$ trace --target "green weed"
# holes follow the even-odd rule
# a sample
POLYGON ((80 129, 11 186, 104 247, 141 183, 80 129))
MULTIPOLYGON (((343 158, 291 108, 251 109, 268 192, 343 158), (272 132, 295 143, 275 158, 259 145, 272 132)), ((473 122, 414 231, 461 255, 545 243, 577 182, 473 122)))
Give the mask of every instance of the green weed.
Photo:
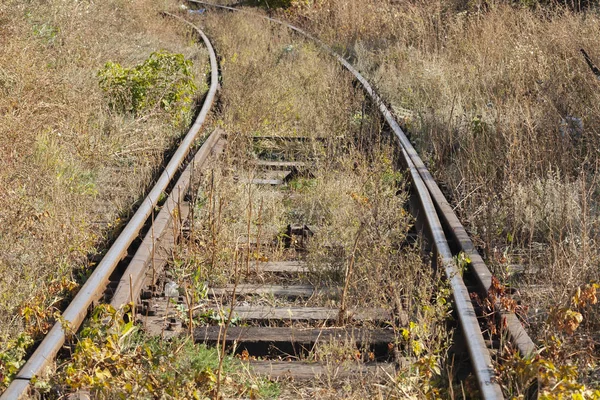
POLYGON ((25 357, 29 348, 33 343, 32 338, 26 333, 21 333, 17 338, 10 341, 6 344, 6 350, 0 353, 0 389, 3 389, 7 387, 20 369, 26 362, 25 357))
MULTIPOLYGON (((95 309, 86 325, 75 339, 77 343, 71 358, 48 382, 38 381, 37 387, 62 387, 69 390, 88 390, 98 399, 130 398, 149 399, 161 398, 182 399, 204 399, 212 396, 217 384, 217 371, 219 364, 219 355, 217 349, 195 344, 187 338, 175 339, 169 342, 163 341, 159 338, 147 338, 141 332, 139 327, 133 323, 129 305, 118 311, 109 305, 101 305, 95 309)), ((238 361, 227 356, 223 363, 222 386, 228 394, 251 394, 255 399, 278 393, 277 385, 260 381, 249 381, 238 374, 242 371, 238 361)), ((55 393, 49 392, 47 396, 54 397, 55 393)))
POLYGON ((132 113, 137 116, 142 116, 158 109, 162 109, 171 115, 175 124, 179 125, 188 120, 196 90, 192 70, 193 64, 191 60, 186 60, 182 54, 176 54, 165 52, 153 52, 143 63, 131 68, 122 67, 119 63, 109 62, 98 72, 99 84, 108 97, 110 107, 116 111, 132 113))

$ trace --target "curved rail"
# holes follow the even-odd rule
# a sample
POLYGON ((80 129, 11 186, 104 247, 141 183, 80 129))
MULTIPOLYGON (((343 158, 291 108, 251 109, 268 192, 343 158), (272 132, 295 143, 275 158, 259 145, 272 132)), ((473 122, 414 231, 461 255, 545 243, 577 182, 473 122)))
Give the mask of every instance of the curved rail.
MULTIPOLYGON (((426 220, 432 236, 434 247, 441 260, 447 278, 451 285, 456 309, 466 340, 472 365, 483 399, 503 399, 502 391, 496 380, 489 351, 486 345, 466 286, 457 269, 444 232, 444 228, 436 210, 440 210, 441 217, 460 247, 471 257, 473 269, 481 292, 486 294, 491 285, 492 275, 476 250, 462 225, 420 157, 384 102, 370 84, 348 61, 319 39, 299 28, 283 21, 232 7, 218 5, 196 0, 186 0, 189 2, 244 13, 282 25, 314 41, 339 62, 362 84, 364 90, 376 104, 400 143, 405 160, 424 212, 426 220)), ((518 349, 527 356, 536 347, 517 320, 517 327, 514 323, 508 326, 520 331, 510 333, 511 337, 519 339, 515 343, 524 345, 518 349)))
MULTIPOLYGON (((119 262, 125 255, 130 245, 137 236, 155 207, 161 195, 165 190, 183 163, 199 133, 200 129, 213 105, 218 85, 218 69, 216 55, 210 41, 200 29, 194 27, 209 51, 211 70, 211 83, 203 105, 198 116, 179 146, 153 188, 86 282, 71 302, 62 315, 70 330, 77 330, 87 314, 88 309, 92 303, 100 298, 108 283, 109 277, 119 262)), ((56 323, 0 398, 0 400, 11 400, 20 398, 27 389, 31 379, 35 376, 40 375, 54 359, 65 341, 65 331, 61 323, 56 323)))

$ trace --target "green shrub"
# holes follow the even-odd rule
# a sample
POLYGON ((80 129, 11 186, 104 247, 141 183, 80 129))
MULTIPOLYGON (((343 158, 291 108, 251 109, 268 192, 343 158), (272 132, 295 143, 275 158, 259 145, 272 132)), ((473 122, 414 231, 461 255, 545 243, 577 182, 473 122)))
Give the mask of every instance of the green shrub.
POLYGON ((8 342, 5 351, 0 352, 0 389, 4 389, 8 386, 20 369, 25 363, 25 356, 29 347, 33 344, 33 341, 29 335, 25 333, 21 333, 18 337, 8 342))
MULTIPOLYGON (((74 338, 77 344, 69 361, 61 364, 57 372, 47 380, 36 380, 36 388, 46 390, 45 398, 55 398, 51 388, 67 391, 89 390, 93 398, 102 399, 205 399, 215 391, 218 378, 219 354, 217 349, 208 347, 204 344, 196 344, 188 338, 175 338, 169 342, 157 337, 147 336, 140 332, 141 326, 133 323, 130 304, 118 309, 106 304, 96 307, 82 330, 74 338)), ((226 398, 248 394, 250 398, 271 398, 279 392, 278 386, 267 381, 248 379, 244 368, 233 357, 227 356, 224 360, 221 387, 226 398)))
POLYGON ((107 95, 111 109, 123 113, 131 113, 137 116, 143 116, 161 110, 165 111, 170 114, 175 124, 183 123, 190 114, 193 101, 193 95, 196 90, 192 68, 193 64, 191 60, 186 60, 182 54, 175 54, 163 52, 153 52, 143 63, 131 68, 126 68, 117 63, 107 62, 98 74, 100 87, 107 95))

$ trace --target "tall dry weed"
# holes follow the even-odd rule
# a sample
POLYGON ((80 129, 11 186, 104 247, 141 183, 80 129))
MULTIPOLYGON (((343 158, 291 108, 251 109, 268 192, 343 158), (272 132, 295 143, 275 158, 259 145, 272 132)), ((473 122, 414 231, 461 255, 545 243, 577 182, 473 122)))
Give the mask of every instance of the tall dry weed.
POLYGON ((0 4, 0 41, 3 51, 0 61, 0 158, 2 165, 0 174, 0 298, 0 352, 8 341, 24 330, 35 337, 48 329, 53 313, 75 289, 71 281, 82 282, 94 265, 91 256, 102 250, 103 243, 122 226, 120 212, 125 220, 132 206, 149 185, 167 150, 181 131, 174 129, 163 116, 158 115, 142 120, 110 112, 98 84, 97 72, 108 60, 134 66, 154 51, 164 49, 182 53, 194 60, 199 82, 203 80, 205 54, 178 26, 163 19, 157 12, 174 3, 145 1, 67 2, 54 0, 37 3, 8 0, 0 4))
MULTIPOLYGON (((524 302, 533 310, 525 320, 534 324, 532 332, 541 342, 550 334, 559 334, 567 348, 573 349, 592 338, 590 327, 599 325, 594 313, 586 314, 585 330, 574 335, 556 330, 560 323, 548 315, 549 309, 573 307, 573 297, 590 282, 599 279, 598 260, 598 170, 599 82, 580 52, 583 47, 596 63, 600 62, 598 10, 596 5, 569 3, 487 1, 483 2, 359 1, 326 0, 321 2, 300 2, 282 13, 340 49, 373 83, 402 118, 413 142, 452 202, 491 267, 497 274, 521 283, 528 282, 533 290, 524 289, 524 302), (513 268, 525 269, 525 275, 504 274, 513 268)), ((575 362, 576 356, 563 358, 561 362, 575 362)))
MULTIPOLYGON (((307 277, 293 279, 318 286, 348 287, 344 298, 314 295, 310 300, 297 299, 294 304, 348 308, 360 307, 403 308, 407 315, 396 328, 405 328, 402 345, 407 357, 419 356, 419 366, 406 368, 400 382, 401 389, 417 396, 442 385, 432 384, 429 373, 442 378, 448 342, 446 291, 421 256, 419 248, 405 243, 412 220, 405 209, 405 189, 402 173, 396 170, 394 151, 382 137, 379 117, 345 72, 312 44, 278 26, 245 15, 207 11, 197 20, 213 39, 221 61, 223 76, 221 98, 223 110, 218 119, 228 133, 228 144, 223 159, 206 174, 200 187, 192 238, 184 244, 175 266, 185 266, 182 277, 200 276, 214 286, 238 279, 263 282, 281 282, 254 272, 256 262, 306 258, 310 271, 307 277), (247 184, 248 180, 261 174, 252 161, 258 158, 286 160, 300 159, 308 164, 312 176, 294 178, 281 189, 247 184), (308 225, 314 234, 298 253, 284 246, 287 224, 308 225), (245 267, 240 268, 236 254, 246 255, 246 245, 251 241, 258 244, 249 251, 249 276, 245 267), (276 137, 305 137, 299 144, 276 137), (275 137, 268 140, 255 140, 256 136, 275 137), (407 318, 414 322, 409 328, 407 318)), ((331 375, 307 385, 284 385, 284 391, 297 398, 308 388, 330 397, 342 385, 346 398, 359 398, 381 392, 376 385, 345 385, 331 375)), ((316 350, 310 357, 328 360, 349 352, 349 346, 333 342, 330 347, 316 350)), ((290 306, 289 302, 267 296, 258 296, 235 303, 226 298, 225 308, 248 301, 275 306, 290 306)))
MULTIPOLYGON (((344 49, 396 110, 411 110, 404 116, 407 129, 422 155, 456 205, 457 209, 489 258, 495 247, 506 247, 516 225, 523 224, 523 214, 536 207, 537 218, 529 218, 528 227, 515 229, 530 232, 515 239, 527 247, 533 240, 549 246, 556 240, 545 226, 551 218, 554 233, 594 236, 598 215, 596 202, 588 197, 586 209, 586 228, 570 230, 582 207, 583 195, 597 192, 595 176, 598 159, 598 81, 579 52, 581 47, 594 56, 600 55, 598 44, 598 15, 594 7, 580 14, 563 7, 536 8, 514 7, 503 2, 470 3, 458 2, 348 2, 330 1, 300 3, 286 11, 288 15, 344 49), (540 195, 540 185, 547 187, 540 195)), ((592 265, 586 262, 581 268, 589 279, 598 277, 592 265)))

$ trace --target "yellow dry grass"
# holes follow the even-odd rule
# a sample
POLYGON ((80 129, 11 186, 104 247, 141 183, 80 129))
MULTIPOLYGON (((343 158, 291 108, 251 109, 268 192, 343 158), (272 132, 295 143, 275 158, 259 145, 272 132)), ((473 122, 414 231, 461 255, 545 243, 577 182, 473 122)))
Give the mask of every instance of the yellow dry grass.
MULTIPOLYGON (((439 1, 326 1, 293 1, 285 16, 325 39, 346 56, 372 81, 406 126, 412 140, 453 203, 493 271, 507 283, 522 287, 522 300, 531 312, 522 314, 530 332, 546 351, 543 355, 560 365, 573 364, 579 366, 578 378, 594 387, 598 360, 597 351, 579 351, 596 347, 599 321, 595 296, 587 306, 577 301, 580 292, 597 290, 588 284, 600 279, 598 241, 600 217, 597 195, 600 188, 597 176, 599 162, 600 82, 586 63, 579 49, 585 49, 595 63, 600 63, 599 28, 599 10, 596 4, 571 2, 439 1), (563 355, 551 350, 552 337, 561 337, 563 355), (564 319, 571 321, 574 331, 566 328, 564 319), (525 273, 513 273, 523 268, 525 273)), ((523 394, 518 389, 510 395, 523 394)))
MULTIPOLYGON (((228 144, 224 158, 207 173, 200 187, 193 234, 177 251, 173 270, 183 286, 194 289, 196 279, 217 286, 238 279, 273 283, 275 278, 258 274, 246 275, 246 256, 250 259, 249 270, 253 272, 256 259, 275 261, 304 256, 274 245, 288 224, 307 224, 316 231, 309 243, 306 258, 311 272, 305 279, 317 286, 343 287, 345 266, 353 264, 345 302, 347 307, 380 307, 389 310, 398 305, 404 309, 415 327, 408 329, 404 320, 398 328, 407 328, 408 339, 399 338, 402 355, 419 357, 419 367, 407 366, 396 388, 391 380, 351 382, 337 379, 333 373, 313 382, 295 385, 282 383, 282 398, 295 398, 310 395, 327 397, 361 398, 389 394, 396 397, 409 393, 417 397, 436 390, 445 384, 445 364, 449 333, 445 325, 448 293, 419 252, 404 242, 412 220, 404 208, 405 203, 403 174, 395 170, 394 148, 382 138, 379 119, 344 70, 312 44, 282 28, 251 16, 207 11, 197 21, 213 39, 221 61, 223 76, 221 98, 223 109, 219 121, 228 133, 228 144), (283 189, 246 184, 246 180, 261 174, 251 162, 258 157, 279 159, 282 152, 288 160, 305 160, 314 176, 294 179, 283 189), (252 141, 252 136, 300 136, 308 138, 298 146, 276 140, 252 141), (272 244, 247 252, 248 233, 255 242, 272 244), (432 374, 443 383, 430 383, 432 374), (331 272, 332 263, 340 268, 331 272)), ((316 350, 307 357, 324 361, 334 370, 342 354, 351 354, 352 344, 332 343, 316 350)), ((342 307, 340 297, 315 296, 308 300, 296 299, 294 305, 342 307)), ((256 297, 251 299, 261 304, 291 305, 281 299, 256 297)), ((208 307, 207 302, 199 301, 199 307, 208 307)), ((230 299, 225 299, 224 309, 230 306, 230 299)))
MULTIPOLYGON (((439 180, 447 186, 447 191, 488 257, 493 258, 494 248, 527 247, 536 242, 548 245, 561 238, 574 237, 593 248, 593 233, 598 222, 597 207, 592 198, 598 187, 595 175, 598 160, 599 83, 580 53, 582 47, 600 63, 598 13, 593 8, 584 13, 577 13, 565 8, 533 8, 511 6, 503 2, 352 2, 329 0, 322 2, 298 2, 288 13, 346 52, 374 83, 406 123, 408 132, 439 180)), ((565 248, 565 252, 581 260, 575 270, 569 269, 570 280, 562 273, 554 283, 572 288, 598 276, 595 262, 597 255, 587 254, 585 261, 565 248)), ((547 252, 546 264, 554 280, 566 259, 547 252)))
MULTIPOLYGON (((463 1, 291 0, 287 9, 270 10, 319 37, 352 62, 372 82, 404 124, 411 139, 454 205, 494 273, 506 283, 522 287, 522 315, 533 337, 546 351, 543 355, 560 365, 573 363, 580 369, 574 374, 594 388, 598 363, 596 331, 600 325, 595 294, 587 305, 578 300, 581 294, 597 291, 590 283, 600 279, 598 242, 600 227, 597 174, 599 162, 599 81, 579 51, 584 48, 596 64, 600 63, 598 5, 589 2, 533 1, 463 1), (572 356, 557 353, 552 337, 560 337, 562 350, 572 356)), ((523 395, 523 387, 506 387, 510 395, 523 395)), ((250 2, 268 8, 268 2, 250 2)))
POLYGON ((166 151, 182 132, 172 126, 166 116, 158 114, 141 119, 111 113, 98 85, 97 71, 109 60, 128 66, 135 65, 148 57, 151 52, 162 49, 183 54, 194 61, 198 80, 203 83, 206 58, 205 52, 176 24, 164 19, 158 13, 165 7, 174 6, 174 2, 127 1, 69 2, 54 0, 37 3, 7 0, 0 3, 0 45, 2 49, 0 60, 0 182, 0 217, 0 352, 7 341, 25 329, 38 335, 48 328, 44 317, 50 317, 70 289, 68 281, 81 281, 93 266, 88 260, 121 225, 120 212, 126 218, 131 207, 149 185, 166 151), (31 312, 24 322, 23 313, 27 307, 31 312))

